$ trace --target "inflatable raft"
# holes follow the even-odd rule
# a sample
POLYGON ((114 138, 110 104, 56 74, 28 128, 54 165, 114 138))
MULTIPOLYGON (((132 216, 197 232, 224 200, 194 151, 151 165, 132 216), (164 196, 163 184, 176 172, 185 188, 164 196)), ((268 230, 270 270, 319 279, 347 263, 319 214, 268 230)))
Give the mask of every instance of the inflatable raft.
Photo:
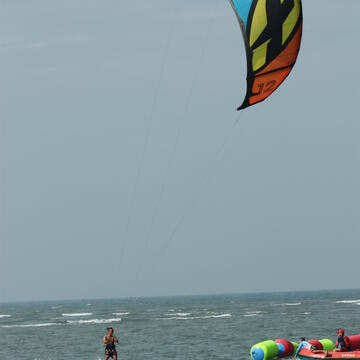
POLYGON ((306 349, 301 349, 298 355, 299 358, 304 360, 313 359, 351 359, 355 360, 358 359, 360 360, 360 351, 340 352, 335 352, 331 351, 329 352, 325 352, 315 353, 311 351, 306 349))
MULTIPOLYGON (((316 340, 307 340, 318 350, 314 351, 305 349, 301 349, 298 355, 299 358, 304 360, 313 359, 349 359, 360 360, 360 335, 354 335, 349 337, 351 351, 347 352, 335 352, 333 351, 335 347, 333 341, 328 339, 316 340)), ((277 359, 294 356, 298 348, 298 344, 284 339, 279 339, 274 341, 270 340, 259 343, 255 345, 251 348, 250 355, 253 360, 268 360, 277 359)))
MULTIPOLYGON (((353 360, 360 359, 360 335, 354 335, 349 337, 350 347, 351 351, 347 352, 339 352, 329 351, 317 352, 313 352, 307 349, 301 349, 298 355, 300 359, 306 360, 307 359, 355 359, 353 360)), ((320 350, 330 350, 327 348, 322 348, 318 346, 316 347, 320 350)))
MULTIPOLYGON (((294 356, 296 352, 298 347, 297 343, 282 339, 278 339, 274 341, 270 340, 259 343, 255 345, 251 348, 250 355, 253 360, 270 360, 278 358, 279 359, 294 356)), ((320 340, 310 340, 308 341, 319 349, 329 351, 334 349, 334 344, 331 340, 325 339, 320 340)))

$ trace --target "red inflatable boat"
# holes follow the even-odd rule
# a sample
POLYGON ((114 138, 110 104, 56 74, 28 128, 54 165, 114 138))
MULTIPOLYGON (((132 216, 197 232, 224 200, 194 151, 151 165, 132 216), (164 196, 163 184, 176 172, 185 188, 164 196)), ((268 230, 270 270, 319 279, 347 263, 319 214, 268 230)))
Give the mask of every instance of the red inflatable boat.
POLYGON ((301 349, 298 355, 300 359, 349 359, 358 359, 360 360, 360 351, 342 352, 334 352, 330 351, 326 352, 315 352, 315 353, 307 349, 301 349))
MULTIPOLYGON (((349 337, 350 347, 351 351, 347 352, 340 352, 326 351, 314 352, 310 350, 306 349, 301 349, 298 355, 300 359, 350 359, 356 359, 360 360, 360 335, 354 335, 349 337)), ((318 349, 322 349, 322 346, 316 341, 310 340, 309 342, 314 345, 318 349)))

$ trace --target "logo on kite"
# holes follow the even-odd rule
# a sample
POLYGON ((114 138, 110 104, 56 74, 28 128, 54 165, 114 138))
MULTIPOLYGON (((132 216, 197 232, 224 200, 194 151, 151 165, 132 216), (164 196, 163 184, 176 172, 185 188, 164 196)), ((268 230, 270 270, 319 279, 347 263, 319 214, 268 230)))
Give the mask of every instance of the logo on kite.
POLYGON ((236 14, 240 24, 245 41, 247 58, 247 93, 242 105, 237 109, 240 110, 256 104, 263 101, 271 95, 282 83, 290 73, 294 66, 300 49, 302 33, 302 25, 303 21, 301 0, 229 0, 236 14))

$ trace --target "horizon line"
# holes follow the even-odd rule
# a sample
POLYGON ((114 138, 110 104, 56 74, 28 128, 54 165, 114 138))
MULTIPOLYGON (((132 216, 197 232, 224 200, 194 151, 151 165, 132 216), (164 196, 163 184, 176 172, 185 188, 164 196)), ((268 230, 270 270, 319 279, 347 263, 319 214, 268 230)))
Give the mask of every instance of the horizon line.
POLYGON ((148 295, 134 296, 104 297, 74 298, 52 299, 21 300, 0 301, 0 305, 9 304, 34 303, 46 303, 61 302, 84 301, 101 301, 122 300, 145 299, 168 298, 200 297, 221 296, 249 296, 254 295, 287 294, 291 293, 332 292, 337 292, 344 291, 348 292, 353 291, 360 291, 360 288, 339 288, 335 289, 308 289, 286 290, 273 290, 241 292, 208 293, 190 294, 192 293, 187 294, 159 295, 148 295))

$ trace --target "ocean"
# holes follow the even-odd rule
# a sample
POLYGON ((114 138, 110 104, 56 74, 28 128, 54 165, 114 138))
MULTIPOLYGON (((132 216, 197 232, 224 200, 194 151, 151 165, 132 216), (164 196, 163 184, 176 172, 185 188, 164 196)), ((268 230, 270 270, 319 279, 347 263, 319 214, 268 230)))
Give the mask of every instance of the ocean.
POLYGON ((65 360, 70 359, 96 360, 104 358, 104 348, 102 342, 107 326, 112 326, 120 340, 118 348, 119 359, 207 359, 249 359, 249 349, 255 343, 266 339, 285 338, 296 340, 302 336, 309 338, 335 338, 337 327, 344 327, 348 334, 360 333, 360 290, 343 291, 302 292, 263 294, 200 296, 119 299, 14 303, 0 304, 0 360, 65 360))

